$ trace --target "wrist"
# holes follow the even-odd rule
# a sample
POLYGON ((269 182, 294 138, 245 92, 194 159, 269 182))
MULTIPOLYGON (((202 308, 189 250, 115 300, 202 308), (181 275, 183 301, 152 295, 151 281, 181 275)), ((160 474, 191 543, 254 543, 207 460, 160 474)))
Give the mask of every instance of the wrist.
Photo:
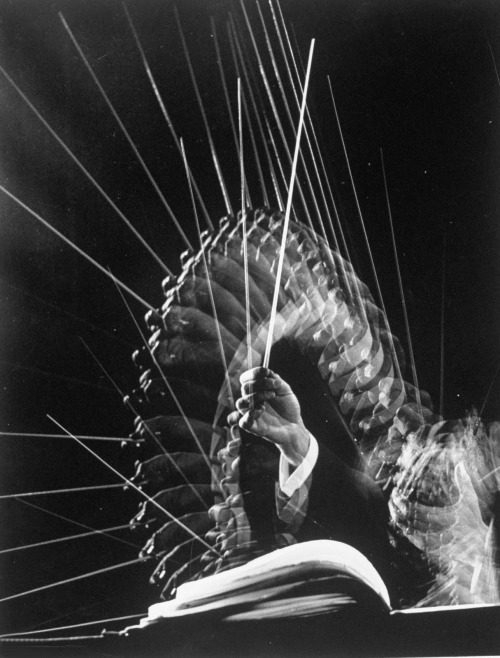
POLYGON ((291 431, 286 445, 282 444, 278 446, 284 458, 295 468, 300 465, 305 458, 309 450, 310 444, 310 435, 305 426, 299 425, 295 425, 291 431))

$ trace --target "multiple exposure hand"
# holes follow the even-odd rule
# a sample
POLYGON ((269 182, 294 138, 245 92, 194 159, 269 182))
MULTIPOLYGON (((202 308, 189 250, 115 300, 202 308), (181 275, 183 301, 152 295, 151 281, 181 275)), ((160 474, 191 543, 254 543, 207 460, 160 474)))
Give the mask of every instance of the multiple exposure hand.
POLYGON ((241 396, 236 403, 237 410, 229 415, 228 420, 230 425, 237 424, 248 432, 265 438, 275 444, 287 461, 294 466, 298 466, 306 455, 309 447, 310 437, 302 419, 299 402, 289 385, 277 374, 267 368, 259 367, 247 371, 240 376, 241 389, 241 396))

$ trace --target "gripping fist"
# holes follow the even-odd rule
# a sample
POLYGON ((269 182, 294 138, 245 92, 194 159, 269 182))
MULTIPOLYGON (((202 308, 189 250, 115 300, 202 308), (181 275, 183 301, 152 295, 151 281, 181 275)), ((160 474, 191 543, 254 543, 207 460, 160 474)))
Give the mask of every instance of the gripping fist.
POLYGON ((301 416, 300 406, 297 398, 290 387, 280 376, 269 369, 262 367, 258 367, 247 371, 240 376, 241 389, 241 396, 236 402, 237 410, 229 415, 228 420, 230 425, 238 424, 242 428, 248 432, 267 439, 275 444, 287 460, 294 466, 298 466, 306 455, 309 447, 310 438, 301 416))

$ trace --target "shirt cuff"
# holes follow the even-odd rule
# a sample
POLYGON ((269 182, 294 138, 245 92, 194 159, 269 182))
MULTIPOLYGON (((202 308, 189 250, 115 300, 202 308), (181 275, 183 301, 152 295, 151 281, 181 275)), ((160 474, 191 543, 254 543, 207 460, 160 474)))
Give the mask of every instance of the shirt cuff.
POLYGON ((302 486, 303 486, 311 474, 317 461, 319 449, 317 441, 311 433, 309 433, 310 442, 308 451, 302 462, 290 473, 291 464, 282 456, 280 457, 279 470, 279 483, 280 489, 286 496, 290 497, 302 486))

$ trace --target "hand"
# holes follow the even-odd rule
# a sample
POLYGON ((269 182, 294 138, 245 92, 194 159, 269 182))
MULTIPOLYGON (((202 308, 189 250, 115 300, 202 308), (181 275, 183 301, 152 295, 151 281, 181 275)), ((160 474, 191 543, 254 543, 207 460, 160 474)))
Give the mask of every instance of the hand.
POLYGON ((248 432, 267 439, 275 444, 285 458, 295 467, 301 463, 308 452, 310 439, 309 434, 302 420, 299 402, 289 385, 277 374, 267 368, 259 367, 245 372, 240 378, 242 397, 237 400, 236 405, 237 410, 228 416, 229 425, 237 424, 248 432))

